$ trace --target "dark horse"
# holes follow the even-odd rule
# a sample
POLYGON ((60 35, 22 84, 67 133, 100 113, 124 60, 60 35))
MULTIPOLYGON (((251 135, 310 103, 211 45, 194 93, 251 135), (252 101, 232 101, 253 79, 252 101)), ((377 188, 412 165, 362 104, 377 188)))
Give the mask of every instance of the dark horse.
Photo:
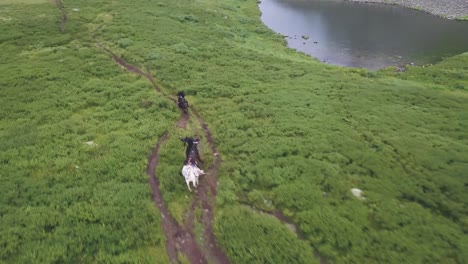
POLYGON ((182 140, 186 146, 187 144, 186 153, 186 159, 184 163, 186 165, 188 164, 197 165, 197 160, 203 163, 203 162, 200 157, 197 145, 199 144, 199 140, 195 137, 196 138, 184 137, 186 138, 181 138, 181 142, 182 140))
POLYGON ((189 105, 186 99, 185 98, 185 93, 182 91, 181 91, 177 93, 178 98, 177 100, 177 104, 180 109, 186 114, 188 113, 188 109, 189 105))

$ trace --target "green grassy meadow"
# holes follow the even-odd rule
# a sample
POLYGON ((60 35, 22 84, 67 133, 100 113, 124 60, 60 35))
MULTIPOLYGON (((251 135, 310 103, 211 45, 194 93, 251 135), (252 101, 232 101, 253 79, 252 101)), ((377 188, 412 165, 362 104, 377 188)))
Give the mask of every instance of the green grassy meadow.
MULTIPOLYGON (((158 172, 165 201, 171 214, 181 223, 192 198, 180 173, 184 155, 183 145, 178 138, 200 133, 201 129, 193 117, 185 130, 175 127, 181 113, 172 101, 155 92, 149 81, 119 67, 108 53, 99 47, 99 42, 132 64, 149 69, 164 92, 175 95, 177 91, 184 90, 191 105, 195 106, 212 131, 223 162, 220 169, 214 228, 219 243, 233 263, 318 263, 314 249, 330 263, 465 263, 468 256, 468 52, 429 67, 413 67, 400 74, 389 68, 377 72, 326 65, 304 54, 288 49, 283 39, 261 23, 256 0, 132 0, 62 1, 68 16, 62 33, 58 29, 63 15, 52 1, 0 1, 0 235, 0 263, 168 263, 160 215, 153 203, 145 171, 148 156, 163 132, 169 131, 170 138, 161 148, 158 172), (298 236, 275 218, 258 210, 266 212, 280 211, 298 227, 298 236), (365 201, 351 195, 351 188, 363 189, 365 201)), ((212 160, 206 138, 202 138, 201 153, 208 163, 212 160)))

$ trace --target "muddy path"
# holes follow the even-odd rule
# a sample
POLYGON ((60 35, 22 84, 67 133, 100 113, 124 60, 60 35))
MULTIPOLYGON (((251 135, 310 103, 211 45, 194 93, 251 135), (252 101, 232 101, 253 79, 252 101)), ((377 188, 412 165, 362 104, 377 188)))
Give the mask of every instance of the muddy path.
POLYGON ((59 31, 62 32, 64 31, 65 25, 68 19, 66 11, 64 6, 61 0, 55 0, 55 3, 56 5, 59 9, 61 13, 61 20, 59 24, 59 31))
POLYGON ((181 116, 177 122, 177 127, 184 129, 185 129, 189 120, 189 115, 182 112, 181 115, 181 116))
MULTIPOLYGON (((159 155, 158 155, 161 145, 169 139, 168 133, 166 132, 153 149, 151 154, 148 160, 146 172, 149 177, 149 184, 151 188, 153 201, 160 212, 163 220, 162 227, 167 239, 166 244, 166 248, 171 262, 179 262, 178 257, 178 252, 183 253, 191 263, 208 263, 203 252, 197 242, 192 230, 188 230, 180 226, 174 218, 169 213, 165 204, 159 185, 159 179, 156 173, 156 168, 159 162, 159 155)), ((144 77, 150 81, 157 93, 162 93, 161 89, 157 86, 149 72, 145 72, 139 68, 126 62, 120 57, 115 54, 105 47, 104 49, 111 54, 114 61, 128 71, 144 77)), ((188 121, 188 115, 183 114, 178 122, 180 126, 184 127, 188 121)))
MULTIPOLYGON (((213 135, 208 126, 196 110, 194 106, 191 106, 192 112, 201 126, 202 130, 214 157, 214 161, 206 171, 205 175, 201 178, 190 207, 186 213, 185 225, 181 226, 169 213, 163 198, 159 185, 159 179, 156 173, 156 169, 159 162, 159 150, 164 142, 170 139, 167 131, 159 140, 149 156, 146 171, 149 178, 149 183, 152 193, 152 200, 160 212, 162 217, 162 228, 166 236, 166 248, 171 262, 179 262, 178 253, 183 253, 191 263, 229 263, 229 260, 217 243, 213 230, 212 224, 214 218, 213 209, 215 205, 216 192, 218 180, 218 169, 222 162, 217 149, 213 135), (203 248, 196 242, 196 238, 194 234, 194 220, 198 220, 203 227, 203 248), (194 213, 197 208, 201 208, 201 219, 196 219, 194 213)), ((129 72, 145 77, 152 85, 156 92, 175 102, 175 98, 165 94, 156 83, 148 67, 145 72, 140 68, 127 62, 102 44, 98 42, 97 46, 110 54, 115 62, 129 72)), ((180 117, 176 124, 180 128, 185 129, 190 119, 190 114, 181 113, 180 117)))
POLYGON ((195 107, 192 107, 192 111, 200 125, 203 131, 203 133, 211 149, 214 158, 213 162, 206 171, 206 173, 200 182, 196 196, 193 202, 201 204, 201 222, 203 226, 203 234, 205 250, 210 261, 214 263, 230 263, 228 258, 218 244, 213 230, 213 222, 214 216, 213 209, 215 205, 218 181, 218 173, 222 160, 218 152, 213 135, 208 126, 199 114, 195 107))

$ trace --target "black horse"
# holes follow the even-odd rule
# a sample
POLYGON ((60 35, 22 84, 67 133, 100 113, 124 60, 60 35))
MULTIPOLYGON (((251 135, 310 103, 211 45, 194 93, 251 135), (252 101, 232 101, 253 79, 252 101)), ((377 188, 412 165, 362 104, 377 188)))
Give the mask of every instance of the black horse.
POLYGON ((184 163, 184 165, 190 164, 197 165, 197 161, 203 162, 200 157, 197 145, 199 144, 199 140, 195 137, 196 138, 184 137, 186 138, 181 138, 181 142, 182 140, 186 146, 187 144, 186 153, 186 159, 184 163))
POLYGON ((181 91, 177 93, 178 98, 177 100, 177 104, 180 109, 186 114, 188 113, 188 109, 189 105, 186 99, 185 98, 185 93, 182 91, 181 91))

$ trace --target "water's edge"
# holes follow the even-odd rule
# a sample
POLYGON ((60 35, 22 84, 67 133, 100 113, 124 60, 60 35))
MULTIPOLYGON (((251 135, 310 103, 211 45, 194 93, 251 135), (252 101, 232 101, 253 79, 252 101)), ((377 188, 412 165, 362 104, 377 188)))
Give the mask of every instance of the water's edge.
POLYGON ((434 3, 434 1, 428 0, 367 0, 343 0, 345 1, 365 3, 375 3, 384 4, 397 5, 421 11, 448 19, 463 20, 468 20, 468 2, 461 0, 439 0, 434 3))

